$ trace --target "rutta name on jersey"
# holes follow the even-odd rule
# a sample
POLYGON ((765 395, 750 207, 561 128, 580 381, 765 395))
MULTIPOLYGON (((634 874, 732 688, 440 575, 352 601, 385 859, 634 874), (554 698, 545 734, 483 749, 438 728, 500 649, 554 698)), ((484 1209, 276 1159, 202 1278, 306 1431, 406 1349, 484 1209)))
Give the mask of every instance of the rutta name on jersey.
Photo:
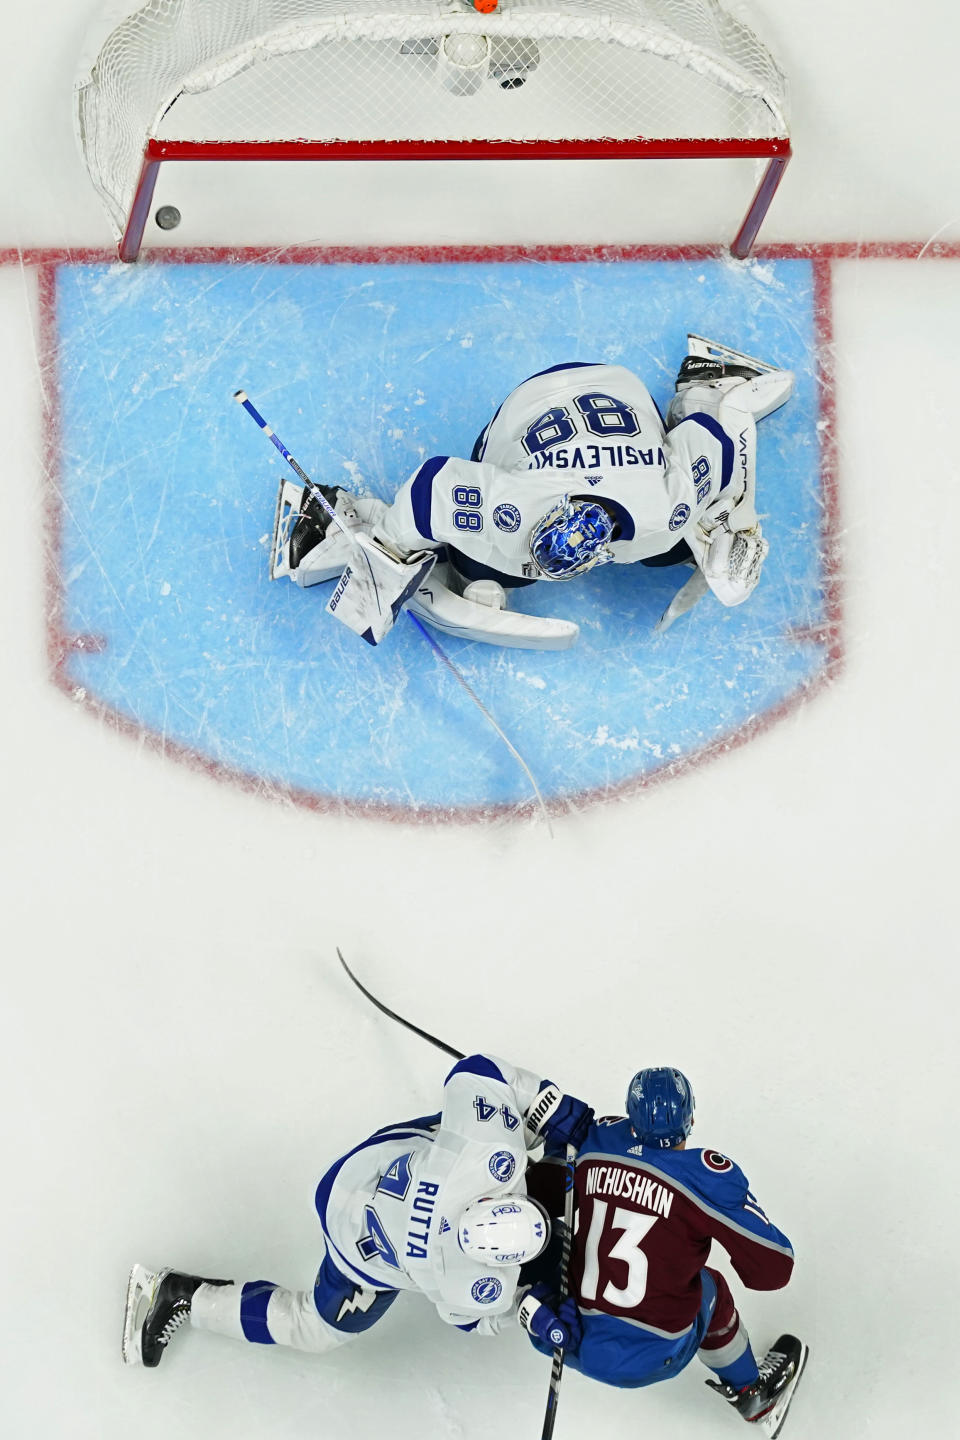
POLYGON ((580 446, 557 446, 537 452, 530 459, 528 468, 580 469, 593 471, 605 467, 619 467, 640 465, 665 467, 665 458, 662 448, 643 449, 630 445, 598 445, 591 444, 580 446))
POLYGON ((589 1167, 585 1179, 585 1196, 608 1196, 630 1201, 634 1204, 668 1218, 676 1194, 656 1179, 632 1167, 628 1168, 613 1164, 594 1164, 589 1167))
POLYGON ((410 1223, 407 1236, 406 1258, 426 1259, 430 1227, 440 1185, 432 1182, 420 1181, 412 1201, 410 1223))

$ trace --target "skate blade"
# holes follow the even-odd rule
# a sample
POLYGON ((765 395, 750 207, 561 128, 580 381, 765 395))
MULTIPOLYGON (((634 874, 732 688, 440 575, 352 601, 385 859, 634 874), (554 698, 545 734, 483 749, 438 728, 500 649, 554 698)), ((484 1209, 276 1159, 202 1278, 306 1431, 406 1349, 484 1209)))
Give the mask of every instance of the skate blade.
POLYGON ((780 367, 699 335, 688 332, 688 353, 690 354, 737 364, 743 364, 767 373, 778 371, 780 367))
POLYGON ((787 1390, 782 1394, 769 1412, 758 1422, 756 1427, 771 1440, 776 1440, 782 1429, 809 1355, 809 1347, 804 1344, 797 1370, 787 1390))
POLYGON ((152 1304, 160 1278, 160 1273, 150 1271, 144 1266, 135 1264, 130 1273, 127 1290, 121 1351, 123 1363, 127 1365, 142 1365, 141 1332, 143 1322, 152 1304))
POLYGON ((281 485, 278 494, 273 528, 270 564, 270 580, 291 576, 292 572, 287 560, 288 546, 291 530, 299 514, 303 489, 285 480, 281 485))

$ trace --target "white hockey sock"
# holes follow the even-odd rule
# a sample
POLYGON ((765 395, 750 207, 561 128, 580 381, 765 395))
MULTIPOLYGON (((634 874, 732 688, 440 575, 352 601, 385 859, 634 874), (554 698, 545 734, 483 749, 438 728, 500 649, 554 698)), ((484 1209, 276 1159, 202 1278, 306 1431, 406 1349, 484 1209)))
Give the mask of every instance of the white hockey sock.
MULTIPOLYGON (((226 1286, 201 1285, 196 1291, 191 1305, 190 1322, 193 1327, 241 1340, 282 1345, 314 1353, 322 1353, 337 1348, 352 1338, 350 1333, 336 1330, 325 1323, 316 1310, 313 1290, 294 1292, 278 1287, 272 1288, 256 1332, 251 1330, 249 1319, 244 1329, 244 1285, 234 1283, 226 1286)), ((255 1293, 263 1296, 263 1288, 255 1286, 255 1293)))
POLYGON ((244 1340, 240 1318, 241 1286, 234 1283, 220 1286, 204 1284, 199 1285, 192 1299, 190 1313, 190 1326, 244 1340))

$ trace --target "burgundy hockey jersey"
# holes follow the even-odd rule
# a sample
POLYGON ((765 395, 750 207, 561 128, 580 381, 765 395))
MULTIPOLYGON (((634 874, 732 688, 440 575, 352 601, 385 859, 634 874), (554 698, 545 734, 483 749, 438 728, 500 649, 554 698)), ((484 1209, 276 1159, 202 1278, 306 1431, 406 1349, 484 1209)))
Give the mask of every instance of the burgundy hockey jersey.
POLYGON ((579 1151, 575 1170, 576 1232, 569 1287, 583 1312, 611 1315, 670 1339, 685 1334, 697 1319, 701 1296, 701 1274, 714 1240, 726 1250, 740 1279, 749 1289, 779 1289, 790 1280, 794 1255, 788 1238, 763 1214, 740 1167, 721 1153, 702 1149, 666 1150, 639 1145, 627 1119, 594 1122, 579 1151))

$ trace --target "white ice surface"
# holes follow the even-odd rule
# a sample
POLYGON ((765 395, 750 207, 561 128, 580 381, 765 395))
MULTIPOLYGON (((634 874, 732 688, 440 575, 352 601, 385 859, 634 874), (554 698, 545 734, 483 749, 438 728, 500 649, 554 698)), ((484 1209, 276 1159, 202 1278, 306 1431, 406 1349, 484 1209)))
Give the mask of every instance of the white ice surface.
MULTIPOLYGON (((0 270, 0 381, 3 399, 3 915, 0 1432, 40 1440, 287 1437, 536 1435, 542 1417, 547 1371, 518 1341, 470 1342, 406 1296, 376 1332, 325 1361, 189 1334, 155 1375, 119 1367, 120 1301, 131 1260, 305 1286, 318 1257, 312 1189, 327 1161, 380 1122, 435 1105, 442 1059, 367 1009, 333 967, 337 942, 389 1002, 460 1047, 486 1046, 551 1074, 604 1109, 616 1109, 638 1064, 676 1062, 692 1076, 699 1099, 697 1139, 733 1153, 798 1249, 796 1279, 785 1293, 741 1296, 744 1316, 760 1348, 786 1327, 810 1340, 814 1356, 789 1428, 791 1438, 948 1436, 955 1416, 956 975, 957 619, 954 530, 960 261, 868 262, 837 266, 835 327, 848 664, 829 692, 738 752, 637 798, 543 827, 416 829, 324 817, 261 802, 185 771, 76 713, 48 681, 43 646, 41 403, 33 279, 13 266, 0 270)), ((770 37, 792 77, 796 155, 764 233, 767 240, 960 238, 955 65, 960 19, 953 4, 743 0, 735 8, 770 37)), ((188 205, 178 242, 699 240, 729 232, 708 207, 692 222, 688 190, 659 187, 655 223, 641 191, 616 198, 598 174, 595 203, 569 208, 560 171, 540 167, 541 204, 527 209, 521 167, 485 172, 483 186, 456 167, 337 168, 311 189, 297 179, 297 211, 252 207, 238 172, 222 178, 217 208, 188 205)), ((0 96, 0 246, 107 244, 107 226, 72 147, 69 85, 90 8, 85 0, 6 3, 3 28, 8 63, 0 96)), ((675 1383, 632 1395, 566 1377, 556 1436, 737 1434, 693 1367, 675 1383)), ((290 193, 289 168, 268 182, 276 200, 290 193)), ((181 198, 171 171, 157 200, 181 198)))

